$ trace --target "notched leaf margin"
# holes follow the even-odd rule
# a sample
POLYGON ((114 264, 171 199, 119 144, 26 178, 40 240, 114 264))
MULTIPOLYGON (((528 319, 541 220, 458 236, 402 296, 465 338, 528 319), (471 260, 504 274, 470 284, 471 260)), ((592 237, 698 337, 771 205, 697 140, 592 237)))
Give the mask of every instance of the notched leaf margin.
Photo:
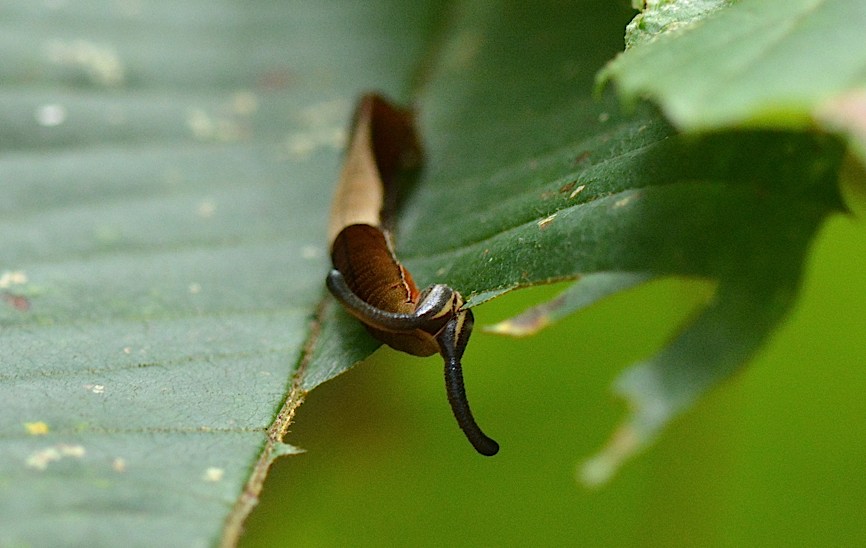
POLYGON ((310 333, 304 346, 297 366, 294 373, 286 400, 266 433, 266 439, 260 455, 253 467, 249 478, 230 513, 227 517, 220 542, 222 548, 236 547, 243 532, 243 525, 257 504, 270 468, 277 458, 303 452, 300 448, 287 444, 283 441, 293 421, 296 411, 304 401, 308 391, 302 385, 321 331, 322 322, 328 305, 333 304, 329 298, 322 297, 310 325, 310 333))

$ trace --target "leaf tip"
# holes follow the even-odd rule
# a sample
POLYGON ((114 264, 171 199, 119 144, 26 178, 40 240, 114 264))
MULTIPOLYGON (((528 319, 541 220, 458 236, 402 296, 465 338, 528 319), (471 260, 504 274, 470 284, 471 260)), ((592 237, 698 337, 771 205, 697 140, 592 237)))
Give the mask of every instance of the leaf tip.
POLYGON ((651 362, 636 365, 624 373, 616 383, 615 392, 626 401, 630 409, 629 415, 625 422, 616 429, 604 447, 580 466, 578 477, 579 481, 588 487, 599 487, 605 484, 616 474, 623 464, 645 448, 658 434, 671 418, 675 409, 675 402, 665 398, 662 388, 663 382, 651 362))
POLYGON ((866 162, 866 88, 857 88, 825 99, 816 106, 813 113, 814 120, 829 131, 842 134, 849 142, 855 155, 859 156, 860 162, 866 162))
POLYGON ((550 317, 539 314, 535 314, 531 318, 523 315, 504 320, 495 324, 483 327, 482 331, 493 334, 516 337, 523 337, 532 335, 551 324, 550 317))
POLYGON ((271 454, 272 459, 276 459, 283 456, 304 453, 305 451, 304 449, 285 443, 281 442, 273 443, 271 454))
POLYGON ((637 432, 631 425, 626 424, 616 430, 604 448, 595 455, 582 463, 577 471, 577 480, 589 488, 599 488, 608 482, 623 464, 627 460, 637 452, 644 444, 637 432))

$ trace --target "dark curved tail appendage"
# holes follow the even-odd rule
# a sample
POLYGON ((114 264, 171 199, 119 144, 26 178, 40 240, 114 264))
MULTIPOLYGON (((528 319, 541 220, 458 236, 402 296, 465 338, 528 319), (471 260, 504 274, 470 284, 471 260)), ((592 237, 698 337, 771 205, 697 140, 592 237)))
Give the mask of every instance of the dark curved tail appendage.
POLYGON ((494 456, 499 450, 498 443, 486 435, 480 428, 472 415, 466 394, 462 375, 461 358, 470 334, 474 320, 471 311, 463 310, 448 322, 437 338, 445 363, 445 380, 447 396, 454 415, 460 427, 477 452, 486 456, 494 456))

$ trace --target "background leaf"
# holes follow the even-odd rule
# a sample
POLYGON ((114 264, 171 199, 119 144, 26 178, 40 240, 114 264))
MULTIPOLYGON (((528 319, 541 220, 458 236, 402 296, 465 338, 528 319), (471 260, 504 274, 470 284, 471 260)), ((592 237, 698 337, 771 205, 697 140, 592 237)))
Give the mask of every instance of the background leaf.
POLYGON ((735 126, 744 127, 807 129, 815 126, 845 135, 862 162, 866 159, 866 125, 863 114, 866 103, 863 90, 866 85, 866 51, 863 47, 862 29, 866 21, 866 5, 845 0, 798 0, 782 4, 768 0, 745 0, 720 10, 712 3, 671 2, 672 6, 649 7, 638 19, 649 17, 656 23, 650 28, 637 27, 649 34, 667 26, 654 42, 630 49, 608 65, 600 76, 602 80, 612 80, 625 98, 647 97, 658 103, 668 118, 681 130, 704 132, 735 126), (711 15, 704 20, 697 18, 688 25, 680 26, 680 11, 672 7, 689 4, 711 15))
POLYGON ((644 273, 618 273, 600 272, 585 275, 577 282, 554 299, 533 307, 514 317, 488 327, 487 332, 516 336, 524 336, 531 335, 576 311, 588 307, 604 298, 644 283, 651 279, 651 275, 644 273))

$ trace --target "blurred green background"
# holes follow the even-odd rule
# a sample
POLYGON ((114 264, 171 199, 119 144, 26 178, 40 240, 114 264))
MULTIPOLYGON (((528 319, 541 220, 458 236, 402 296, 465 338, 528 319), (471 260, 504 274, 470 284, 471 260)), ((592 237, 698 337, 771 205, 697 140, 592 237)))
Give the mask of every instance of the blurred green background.
MULTIPOLYGON (((813 247, 799 304, 765 349, 738 376, 717 390, 668 430, 651 449, 627 465, 609 485, 591 491, 576 482, 578 463, 600 447, 625 411, 610 395, 608 385, 626 364, 651 352, 698 306, 704 291, 700 283, 664 280, 609 299, 535 336, 514 340, 476 331, 464 361, 467 389, 479 422, 503 447, 493 459, 477 456, 455 426, 443 393, 439 359, 419 360, 384 349, 363 364, 313 392, 302 407, 288 441, 307 449, 306 454, 277 461, 243 539, 243 546, 306 545, 650 545, 778 546, 862 544, 866 534, 866 445, 863 441, 866 412, 863 342, 866 338, 866 255, 866 233, 862 222, 838 215, 830 219, 813 247)), ((501 320, 553 288, 515 293, 475 309, 479 325, 501 320)))

